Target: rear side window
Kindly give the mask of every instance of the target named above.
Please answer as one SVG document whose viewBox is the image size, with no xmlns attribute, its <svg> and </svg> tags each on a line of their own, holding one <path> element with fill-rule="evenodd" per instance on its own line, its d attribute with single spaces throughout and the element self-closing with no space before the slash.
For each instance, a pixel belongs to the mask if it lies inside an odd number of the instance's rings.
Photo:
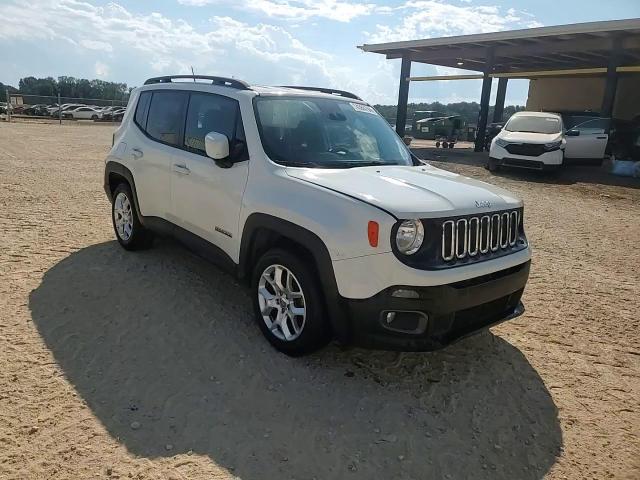
<svg viewBox="0 0 640 480">
<path fill-rule="evenodd" d="M 205 145 L 204 138 L 210 132 L 214 131 L 226 135 L 231 144 L 235 140 L 239 106 L 236 101 L 227 97 L 211 94 L 192 92 L 190 98 L 185 126 L 184 145 L 186 149 L 195 153 L 205 154 Z"/>
<path fill-rule="evenodd" d="M 139 99 L 137 103 L 136 111 L 134 119 L 135 123 L 144 131 L 146 128 L 146 123 L 147 115 L 151 97 L 151 92 L 145 91 L 140 94 Z M 115 111 L 118 109 L 113 109 L 111 110 Z"/>
<path fill-rule="evenodd" d="M 155 91 L 152 97 L 147 120 L 146 129 L 147 134 L 152 138 L 166 144 L 180 147 L 181 132 L 184 119 L 184 109 L 188 95 L 186 92 L 174 91 Z"/>
</svg>

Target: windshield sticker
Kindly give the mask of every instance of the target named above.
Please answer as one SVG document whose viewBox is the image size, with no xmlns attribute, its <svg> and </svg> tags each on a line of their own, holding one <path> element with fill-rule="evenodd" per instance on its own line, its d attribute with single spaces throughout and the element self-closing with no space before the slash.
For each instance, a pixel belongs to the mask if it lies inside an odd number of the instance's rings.
<svg viewBox="0 0 640 480">
<path fill-rule="evenodd" d="M 377 115 L 377 114 L 376 110 L 372 107 L 368 105 L 356 103 L 350 103 L 354 110 L 361 112 Z"/>
</svg>

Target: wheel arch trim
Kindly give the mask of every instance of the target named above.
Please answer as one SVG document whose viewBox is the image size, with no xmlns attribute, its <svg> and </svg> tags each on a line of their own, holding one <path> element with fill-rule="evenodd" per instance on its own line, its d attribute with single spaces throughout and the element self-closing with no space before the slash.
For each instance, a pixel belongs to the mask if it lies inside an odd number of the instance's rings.
<svg viewBox="0 0 640 480">
<path fill-rule="evenodd" d="M 271 215 L 260 213 L 253 213 L 247 218 L 243 228 L 239 256 L 238 274 L 242 279 L 248 276 L 253 263 L 250 259 L 256 235 L 262 229 L 270 231 L 284 238 L 303 247 L 311 253 L 319 278 L 331 327 L 336 338 L 343 343 L 348 343 L 351 337 L 351 330 L 346 311 L 339 293 L 332 262 L 328 249 L 320 237 L 309 230 L 286 220 Z"/>
<path fill-rule="evenodd" d="M 144 217 L 140 210 L 135 183 L 133 175 L 129 169 L 121 163 L 110 160 L 105 164 L 104 185 L 105 192 L 110 202 L 113 202 L 110 180 L 111 174 L 115 174 L 124 178 L 128 182 L 133 194 L 133 202 L 139 220 L 144 226 Z"/>
</svg>

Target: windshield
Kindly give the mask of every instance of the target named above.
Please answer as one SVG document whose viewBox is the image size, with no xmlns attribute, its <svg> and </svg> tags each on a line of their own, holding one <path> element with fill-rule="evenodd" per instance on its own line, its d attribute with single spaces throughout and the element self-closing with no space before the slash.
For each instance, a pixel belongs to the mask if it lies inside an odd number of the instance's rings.
<svg viewBox="0 0 640 480">
<path fill-rule="evenodd" d="M 555 117 L 525 116 L 512 116 L 503 129 L 512 132 L 523 132 L 547 134 L 561 133 L 561 123 L 559 119 Z"/>
<path fill-rule="evenodd" d="M 342 99 L 333 99 L 306 97 L 255 97 L 255 109 L 262 142 L 265 151 L 272 160 L 283 165 L 323 168 L 346 168 L 369 165 L 413 165 L 411 156 L 407 148 L 385 120 L 370 106 L 346 101 Z"/>
</svg>

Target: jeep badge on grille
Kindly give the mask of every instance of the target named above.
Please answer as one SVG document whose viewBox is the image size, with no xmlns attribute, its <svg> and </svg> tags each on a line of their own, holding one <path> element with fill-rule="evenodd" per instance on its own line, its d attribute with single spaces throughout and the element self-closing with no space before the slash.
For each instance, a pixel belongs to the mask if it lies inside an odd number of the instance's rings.
<svg viewBox="0 0 640 480">
<path fill-rule="evenodd" d="M 492 205 L 490 201 L 477 201 L 476 199 L 475 204 L 475 206 L 478 208 L 490 208 Z"/>
</svg>

